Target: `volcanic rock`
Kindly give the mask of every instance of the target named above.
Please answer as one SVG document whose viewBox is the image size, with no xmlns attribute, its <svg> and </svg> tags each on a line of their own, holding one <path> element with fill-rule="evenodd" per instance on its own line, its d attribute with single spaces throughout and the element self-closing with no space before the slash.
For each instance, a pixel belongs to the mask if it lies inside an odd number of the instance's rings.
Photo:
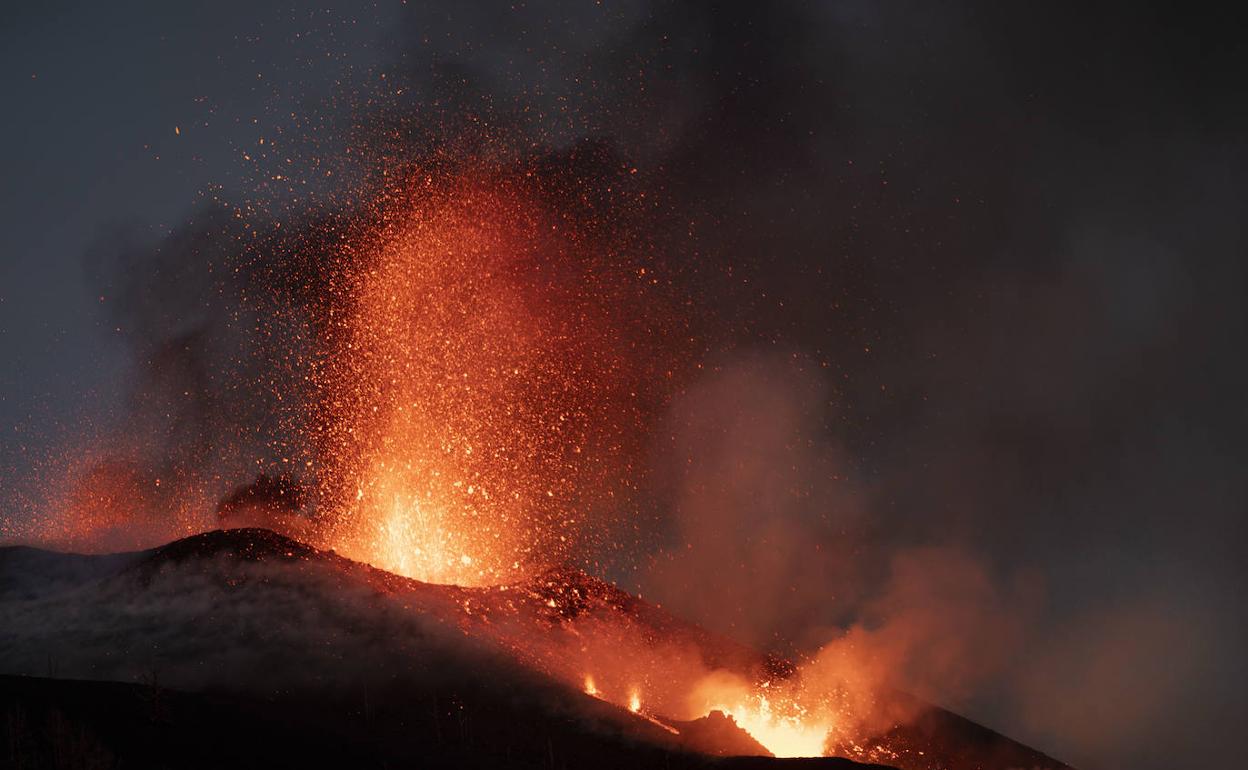
<svg viewBox="0 0 1248 770">
<path fill-rule="evenodd" d="M 691 676 L 718 667 L 761 678 L 786 676 L 788 665 L 726 640 L 576 569 L 560 567 L 513 586 L 469 588 L 428 584 L 391 574 L 258 528 L 203 533 L 148 551 L 110 556 L 81 556 L 14 547 L 0 549 L 0 674 L 45 677 L 41 682 L 6 680 L 19 709 L 63 713 L 135 765 L 145 766 L 128 747 L 142 729 L 109 721 L 128 691 L 45 679 L 141 683 L 154 692 L 175 692 L 173 719 L 206 719 L 231 735 L 235 721 L 218 710 L 202 718 L 212 698 L 289 729 L 313 742 L 338 739 L 366 765 L 392 762 L 504 766 L 699 766 L 695 755 L 767 753 L 724 715 L 680 723 L 662 716 L 671 704 L 649 691 L 641 714 L 622 707 L 626 672 L 588 669 L 611 654 L 639 670 L 672 671 L 673 656 L 687 656 Z M 908 770 L 931 770 L 937 767 L 1064 768 L 1062 764 L 941 709 L 924 705 L 912 724 L 900 725 L 878 746 L 892 752 L 889 764 Z M 580 692 L 579 677 L 589 672 L 600 677 L 597 698 Z M 875 750 L 860 757 L 880 761 Z"/>
</svg>

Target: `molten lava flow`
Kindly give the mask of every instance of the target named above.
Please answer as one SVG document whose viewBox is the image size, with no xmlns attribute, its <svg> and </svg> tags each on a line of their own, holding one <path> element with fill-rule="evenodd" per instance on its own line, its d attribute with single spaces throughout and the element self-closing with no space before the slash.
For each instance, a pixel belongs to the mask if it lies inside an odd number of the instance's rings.
<svg viewBox="0 0 1248 770">
<path fill-rule="evenodd" d="M 641 709 L 641 698 L 640 693 L 636 688 L 630 691 L 628 702 L 628 707 L 631 712 L 638 713 Z"/>
</svg>

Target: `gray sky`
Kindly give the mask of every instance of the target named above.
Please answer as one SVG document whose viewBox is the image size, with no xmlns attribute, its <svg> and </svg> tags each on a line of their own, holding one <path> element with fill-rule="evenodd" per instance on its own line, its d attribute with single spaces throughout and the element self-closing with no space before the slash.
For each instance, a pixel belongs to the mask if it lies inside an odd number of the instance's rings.
<svg viewBox="0 0 1248 770">
<path fill-rule="evenodd" d="M 19 7 L 7 14 L 3 27 L 3 92 L 9 106 L 3 128 L 3 258 L 0 262 L 0 420 L 6 428 L 0 451 L 0 466 L 25 466 L 12 426 L 33 426 L 30 444 L 35 453 L 80 410 L 98 416 L 101 405 L 116 402 L 126 352 L 109 328 L 83 266 L 87 247 L 109 229 L 129 225 L 156 238 L 180 222 L 198 203 L 198 195 L 213 185 L 235 190 L 244 168 L 240 155 L 306 101 L 321 99 L 384 56 L 380 30 L 394 28 L 396 11 L 390 3 L 376 8 L 351 3 L 273 4 L 234 2 L 203 4 L 53 2 Z"/>
</svg>

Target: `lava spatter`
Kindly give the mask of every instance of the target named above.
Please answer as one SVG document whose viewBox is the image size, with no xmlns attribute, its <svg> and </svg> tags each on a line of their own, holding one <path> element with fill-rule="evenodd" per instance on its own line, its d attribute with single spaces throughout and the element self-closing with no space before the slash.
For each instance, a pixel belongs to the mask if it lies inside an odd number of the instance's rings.
<svg viewBox="0 0 1248 770">
<path fill-rule="evenodd" d="M 321 456 L 318 483 L 326 519 L 325 540 L 345 554 L 422 581 L 475 585 L 503 583 L 566 559 L 585 534 L 586 509 L 620 485 L 631 452 L 639 444 L 646 407 L 638 392 L 640 375 L 654 365 L 655 338 L 635 322 L 648 311 L 661 322 L 663 302 L 652 301 L 653 271 L 579 231 L 576 219 L 552 207 L 531 175 L 486 166 L 418 179 L 389 195 L 369 236 L 343 246 L 330 347 L 315 368 L 313 410 Z"/>
</svg>

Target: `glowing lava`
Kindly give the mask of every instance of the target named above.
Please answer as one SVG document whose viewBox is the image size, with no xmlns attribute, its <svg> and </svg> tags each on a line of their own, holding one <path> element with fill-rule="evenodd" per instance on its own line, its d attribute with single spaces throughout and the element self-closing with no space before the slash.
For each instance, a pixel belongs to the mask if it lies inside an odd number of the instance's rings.
<svg viewBox="0 0 1248 770">
<path fill-rule="evenodd" d="M 568 556 L 581 541 L 586 508 L 624 482 L 627 451 L 641 436 L 640 370 L 652 363 L 638 339 L 637 302 L 653 286 L 646 270 L 617 264 L 594 249 L 531 186 L 525 175 L 479 171 L 419 180 L 385 208 L 370 236 L 344 246 L 329 348 L 315 373 L 320 499 L 330 522 L 325 541 L 345 555 L 426 582 L 484 585 L 507 583 Z"/>
<path fill-rule="evenodd" d="M 812 708 L 804 704 L 800 692 L 791 691 L 795 685 L 773 688 L 768 681 L 756 687 L 727 672 L 718 672 L 705 678 L 694 690 L 693 701 L 702 705 L 697 709 L 703 715 L 718 711 L 732 717 L 735 723 L 776 757 L 817 757 L 826 755 L 829 740 L 836 726 L 836 721 L 824 703 Z"/>
<path fill-rule="evenodd" d="M 823 756 L 829 734 L 834 727 L 831 721 L 815 717 L 795 707 L 796 713 L 781 713 L 774 711 L 770 701 L 765 695 L 757 694 L 745 700 L 727 704 L 719 704 L 711 709 L 731 716 L 736 723 L 775 756 L 782 758 Z"/>
<path fill-rule="evenodd" d="M 633 712 L 636 713 L 640 712 L 641 708 L 641 699 L 640 692 L 635 689 L 630 691 L 628 702 L 628 709 Z"/>
</svg>

